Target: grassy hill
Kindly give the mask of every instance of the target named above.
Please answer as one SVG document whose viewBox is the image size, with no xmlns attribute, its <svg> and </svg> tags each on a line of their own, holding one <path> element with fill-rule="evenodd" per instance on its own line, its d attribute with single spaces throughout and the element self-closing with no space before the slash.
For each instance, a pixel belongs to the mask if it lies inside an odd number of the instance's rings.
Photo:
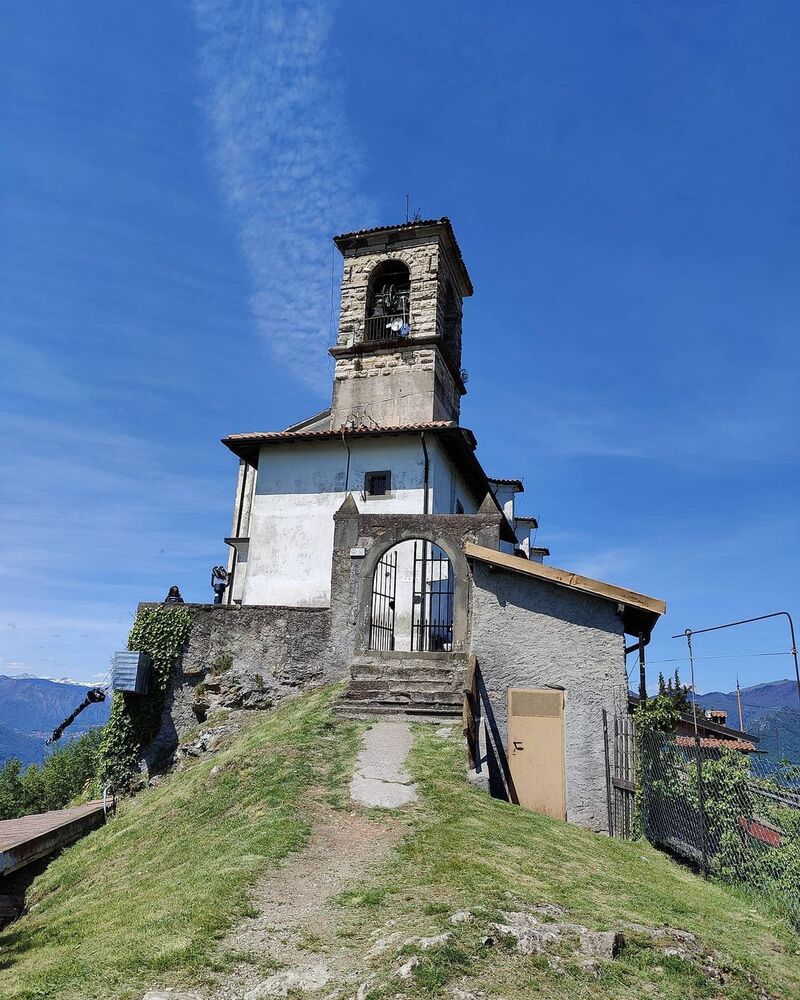
<svg viewBox="0 0 800 1000">
<path fill-rule="evenodd" d="M 390 825 L 399 844 L 335 897 L 335 948 L 346 949 L 362 978 L 373 975 L 364 996 L 452 996 L 451 987 L 483 989 L 488 997 L 525 998 L 713 998 L 792 997 L 800 996 L 800 940 L 780 918 L 731 888 L 706 883 L 645 844 L 616 842 L 488 798 L 465 781 L 462 744 L 456 732 L 447 740 L 432 727 L 419 727 L 410 765 L 420 789 L 420 801 L 402 814 L 371 811 L 357 817 L 361 825 Z M 17 999 L 139 998 L 147 987 L 187 985 L 209 997 L 241 958 L 224 938 L 229 928 L 255 913 L 250 888 L 291 854 L 300 860 L 324 808 L 352 824 L 357 811 L 347 798 L 347 783 L 362 727 L 332 721 L 329 690 L 290 702 L 269 715 L 259 715 L 227 748 L 210 758 L 197 760 L 121 807 L 118 818 L 61 855 L 32 885 L 30 914 L 0 934 L 0 997 Z M 688 957 L 659 950 L 646 934 L 628 930 L 626 948 L 594 976 L 572 965 L 568 955 L 560 963 L 518 954 L 501 942 L 483 943 L 501 910 L 543 904 L 563 906 L 571 919 L 594 929 L 616 929 L 622 922 L 678 928 L 698 936 L 698 953 Z M 401 942 L 411 935 L 449 933 L 451 938 L 426 950 L 406 981 L 391 976 L 398 957 L 391 949 L 376 951 L 375 940 L 389 929 Z M 453 926 L 448 915 L 465 908 L 475 915 L 471 922 Z M 319 896 L 324 897 L 324 869 L 337 863 L 333 856 L 321 863 Z M 311 952 L 334 946 L 309 936 Z"/>
</svg>

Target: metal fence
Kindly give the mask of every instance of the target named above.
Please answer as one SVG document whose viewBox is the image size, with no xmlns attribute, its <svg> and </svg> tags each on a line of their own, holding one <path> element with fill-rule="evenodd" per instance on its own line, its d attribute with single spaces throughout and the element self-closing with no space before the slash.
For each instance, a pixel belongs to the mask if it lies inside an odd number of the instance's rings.
<svg viewBox="0 0 800 1000">
<path fill-rule="evenodd" d="M 649 841 L 697 865 L 705 875 L 744 885 L 772 896 L 796 924 L 800 924 L 800 766 L 774 764 L 762 756 L 717 746 L 707 748 L 700 739 L 656 732 L 643 733 L 640 745 L 638 804 L 641 831 Z"/>
</svg>

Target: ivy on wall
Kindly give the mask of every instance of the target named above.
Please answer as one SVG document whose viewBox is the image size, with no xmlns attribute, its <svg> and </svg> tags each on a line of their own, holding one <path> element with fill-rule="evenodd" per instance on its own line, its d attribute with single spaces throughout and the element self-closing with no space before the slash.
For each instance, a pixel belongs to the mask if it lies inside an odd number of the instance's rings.
<svg viewBox="0 0 800 1000">
<path fill-rule="evenodd" d="M 128 649 L 146 653 L 151 659 L 150 691 L 144 695 L 121 692 L 115 694 L 109 720 L 105 727 L 100 750 L 100 773 L 102 781 L 116 792 L 130 791 L 139 770 L 139 762 L 142 750 L 156 736 L 163 710 L 165 694 L 171 680 L 175 664 L 183 649 L 191 628 L 191 616 L 185 607 L 161 605 L 139 609 L 128 639 Z"/>
</svg>

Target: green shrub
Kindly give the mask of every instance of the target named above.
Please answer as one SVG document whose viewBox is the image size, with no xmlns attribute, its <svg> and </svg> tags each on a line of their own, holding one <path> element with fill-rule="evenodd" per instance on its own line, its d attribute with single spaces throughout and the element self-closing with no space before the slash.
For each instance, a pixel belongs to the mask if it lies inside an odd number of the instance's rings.
<svg viewBox="0 0 800 1000">
<path fill-rule="evenodd" d="M 165 693 L 171 680 L 176 662 L 183 649 L 191 627 L 191 617 L 187 609 L 180 606 L 161 605 L 140 608 L 129 636 L 128 648 L 146 653 L 151 659 L 151 688 L 148 694 L 142 695 L 119 692 L 115 694 L 110 717 L 105 729 L 101 747 L 100 778 L 116 792 L 125 792 L 131 789 L 139 764 L 142 748 L 152 741 L 158 730 L 163 710 Z"/>
<path fill-rule="evenodd" d="M 102 735 L 102 729 L 93 729 L 78 737 L 70 740 L 53 751 L 41 765 L 33 764 L 24 769 L 17 758 L 8 759 L 0 770 L 0 819 L 10 819 L 29 814 L 63 808 L 79 796 L 93 796 L 101 794 L 102 788 L 97 779 Z"/>
</svg>

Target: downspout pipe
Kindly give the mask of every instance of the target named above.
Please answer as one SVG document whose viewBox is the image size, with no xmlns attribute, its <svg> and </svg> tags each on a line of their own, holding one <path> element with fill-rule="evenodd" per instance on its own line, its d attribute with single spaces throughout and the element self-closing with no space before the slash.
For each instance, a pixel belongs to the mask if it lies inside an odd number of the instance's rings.
<svg viewBox="0 0 800 1000">
<path fill-rule="evenodd" d="M 423 485 L 424 489 L 423 506 L 423 514 L 426 515 L 429 513 L 429 480 L 430 464 L 428 451 L 424 431 L 420 436 L 424 457 L 424 470 Z"/>
<path fill-rule="evenodd" d="M 342 428 L 342 441 L 347 451 L 347 457 L 345 477 L 345 494 L 347 495 L 349 491 L 349 478 L 351 459 L 351 454 L 350 447 L 346 439 L 345 430 L 344 425 Z"/>
</svg>

